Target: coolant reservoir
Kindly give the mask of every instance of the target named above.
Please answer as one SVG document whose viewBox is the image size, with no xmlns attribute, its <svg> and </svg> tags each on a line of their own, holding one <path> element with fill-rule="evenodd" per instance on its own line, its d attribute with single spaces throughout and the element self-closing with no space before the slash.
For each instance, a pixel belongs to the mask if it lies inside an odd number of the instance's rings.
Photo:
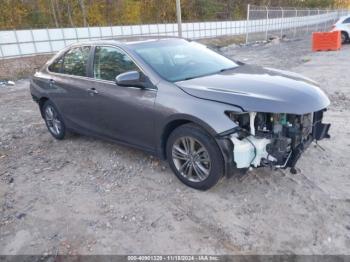
<svg viewBox="0 0 350 262">
<path fill-rule="evenodd" d="M 266 159 L 268 158 L 268 154 L 266 150 L 266 146 L 271 142 L 269 139 L 263 138 L 257 138 L 253 136 L 250 136 L 241 140 L 234 136 L 230 137 L 234 145 L 234 160 L 236 164 L 237 168 L 247 168 L 251 166 L 258 167 L 261 163 L 261 159 L 265 158 Z"/>
</svg>

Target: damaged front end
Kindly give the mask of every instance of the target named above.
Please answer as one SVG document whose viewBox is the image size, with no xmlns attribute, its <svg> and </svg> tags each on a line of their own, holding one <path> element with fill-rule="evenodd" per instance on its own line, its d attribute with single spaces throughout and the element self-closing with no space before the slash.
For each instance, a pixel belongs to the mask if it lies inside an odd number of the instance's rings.
<svg viewBox="0 0 350 262">
<path fill-rule="evenodd" d="M 228 117 L 237 124 L 237 128 L 233 130 L 228 136 L 233 145 L 233 159 L 237 169 L 243 169 L 253 167 L 262 167 L 266 166 L 278 168 L 286 168 L 290 167 L 292 172 L 295 172 L 295 166 L 303 152 L 314 140 L 318 141 L 330 137 L 328 133 L 331 124 L 322 124 L 323 113 L 325 109 L 317 112 L 302 115 L 278 113 L 257 113 L 253 112 L 247 113 L 243 113 L 227 112 Z"/>
</svg>

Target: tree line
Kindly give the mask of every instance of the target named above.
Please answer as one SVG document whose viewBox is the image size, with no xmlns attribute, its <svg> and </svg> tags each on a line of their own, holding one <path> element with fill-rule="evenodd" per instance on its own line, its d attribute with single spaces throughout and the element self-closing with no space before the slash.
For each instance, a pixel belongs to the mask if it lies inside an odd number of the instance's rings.
<svg viewBox="0 0 350 262">
<path fill-rule="evenodd" d="M 34 28 L 71 27 L 94 26 L 101 26 L 131 24 L 176 22 L 176 9 L 175 0 L 0 0 L 0 30 L 11 29 Z M 181 0 L 182 17 L 183 21 L 202 21 L 230 19 L 245 19 L 247 4 L 277 6 L 286 6 L 312 8 L 350 8 L 350 0 Z"/>
</svg>

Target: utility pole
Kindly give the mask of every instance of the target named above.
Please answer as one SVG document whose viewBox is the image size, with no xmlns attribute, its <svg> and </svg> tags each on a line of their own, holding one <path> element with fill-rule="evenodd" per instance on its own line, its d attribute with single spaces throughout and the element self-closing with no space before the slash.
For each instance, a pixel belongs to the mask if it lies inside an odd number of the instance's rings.
<svg viewBox="0 0 350 262">
<path fill-rule="evenodd" d="M 250 13 L 250 5 L 249 3 L 247 9 L 247 13 L 246 28 L 246 44 L 248 44 L 249 40 L 248 41 L 249 35 L 249 29 Z"/>
<path fill-rule="evenodd" d="M 182 37 L 182 25 L 181 10 L 181 5 L 180 0 L 176 0 L 176 12 L 177 16 L 178 30 L 178 36 L 181 37 Z"/>
</svg>

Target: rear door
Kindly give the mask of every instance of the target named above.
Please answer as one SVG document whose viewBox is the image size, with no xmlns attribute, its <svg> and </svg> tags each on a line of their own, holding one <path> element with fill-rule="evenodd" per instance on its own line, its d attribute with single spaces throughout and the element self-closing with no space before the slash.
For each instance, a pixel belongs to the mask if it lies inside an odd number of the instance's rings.
<svg viewBox="0 0 350 262">
<path fill-rule="evenodd" d="M 89 101 L 93 87 L 92 83 L 88 77 L 88 66 L 90 59 L 91 46 L 80 46 L 78 47 L 74 47 L 65 53 L 65 55 L 50 66 L 49 69 L 52 72 L 49 81 L 49 85 L 54 89 L 51 93 L 51 98 L 58 107 L 68 126 L 75 129 L 82 129 L 91 131 L 93 126 L 89 116 L 91 114 L 89 105 Z"/>
</svg>

